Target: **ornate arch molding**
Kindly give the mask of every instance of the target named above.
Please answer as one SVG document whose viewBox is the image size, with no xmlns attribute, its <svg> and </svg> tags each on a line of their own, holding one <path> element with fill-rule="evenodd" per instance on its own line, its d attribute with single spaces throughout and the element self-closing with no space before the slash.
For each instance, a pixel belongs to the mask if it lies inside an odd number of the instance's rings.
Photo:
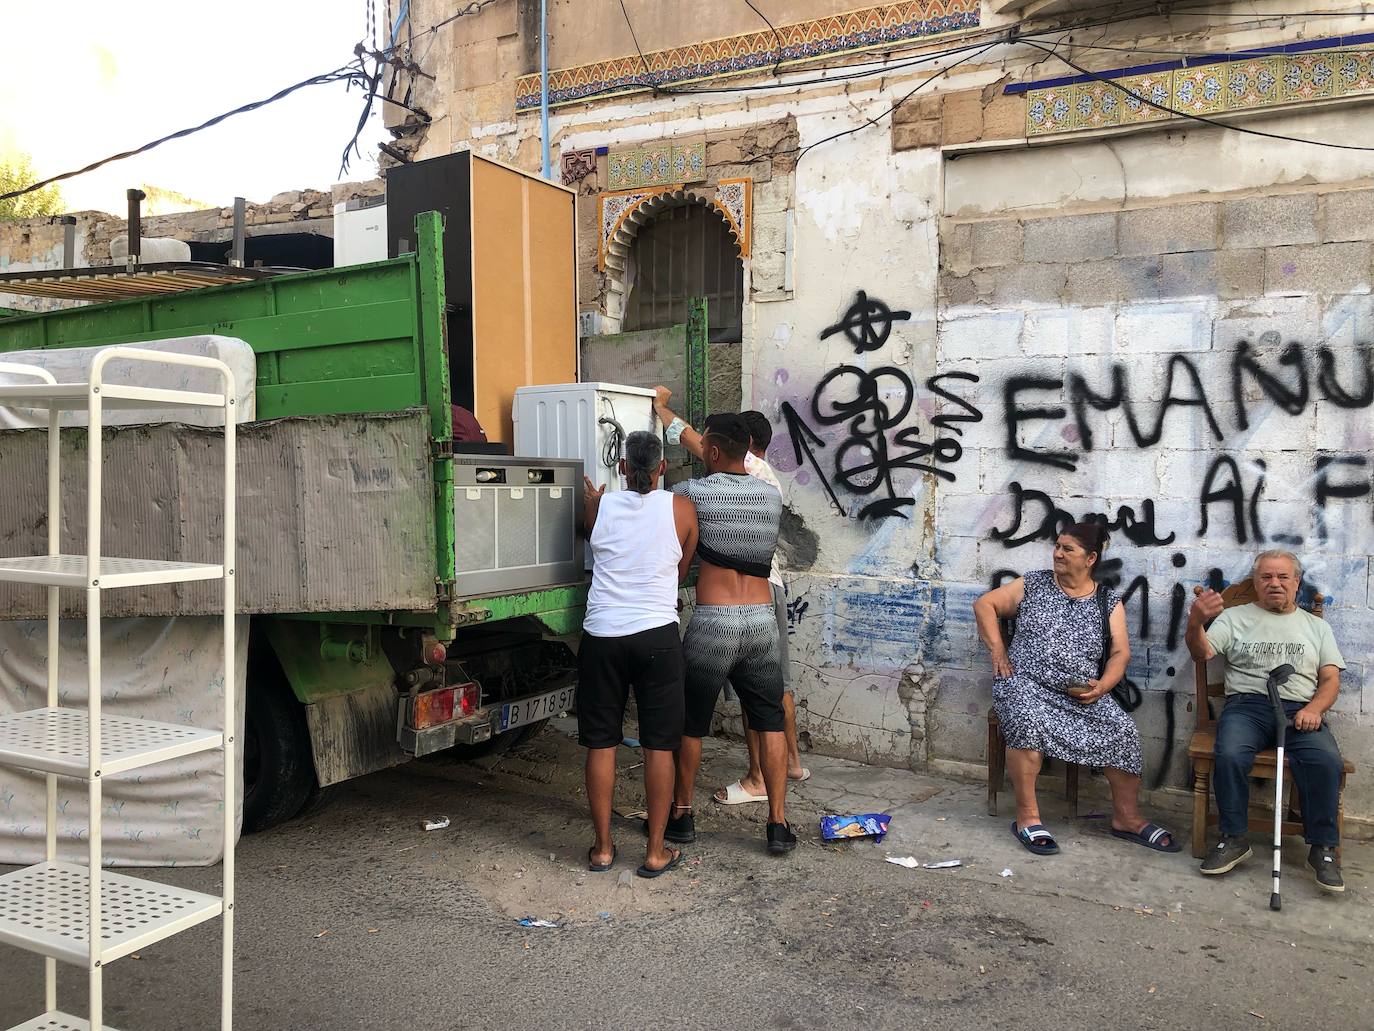
<svg viewBox="0 0 1374 1031">
<path fill-rule="evenodd" d="M 752 179 L 724 179 L 713 187 L 705 184 L 687 186 L 681 184 L 603 194 L 599 195 L 599 217 L 600 231 L 599 264 L 601 268 L 610 271 L 614 282 L 622 283 L 630 248 L 641 227 L 666 208 L 688 204 L 701 204 L 718 212 L 725 221 L 742 259 L 750 256 L 752 209 Z"/>
</svg>

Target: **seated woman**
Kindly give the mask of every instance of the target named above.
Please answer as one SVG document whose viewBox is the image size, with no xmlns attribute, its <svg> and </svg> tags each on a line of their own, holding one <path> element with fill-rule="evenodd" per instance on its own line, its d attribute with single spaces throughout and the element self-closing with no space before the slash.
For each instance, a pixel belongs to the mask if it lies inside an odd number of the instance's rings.
<svg viewBox="0 0 1374 1031">
<path fill-rule="evenodd" d="M 979 633 L 991 655 L 994 673 L 994 706 L 1007 747 L 1006 765 L 1015 790 L 1018 816 L 1010 828 L 1025 848 L 1037 855 L 1056 854 L 1060 848 L 1041 822 L 1034 786 L 1044 757 L 1105 769 L 1113 800 L 1112 834 L 1161 852 L 1178 852 L 1181 846 L 1170 831 L 1144 819 L 1137 806 L 1143 755 L 1138 728 L 1110 693 L 1124 676 L 1130 653 L 1124 607 L 1116 593 L 1104 587 L 1101 601 L 1093 574 L 1109 539 L 1100 523 L 1078 523 L 1058 535 L 1053 552 L 1053 569 L 1031 572 L 984 594 L 973 606 Z M 1016 620 L 1010 655 L 1005 648 L 998 621 Z M 1109 614 L 1109 649 L 1103 646 L 1102 605 Z"/>
</svg>

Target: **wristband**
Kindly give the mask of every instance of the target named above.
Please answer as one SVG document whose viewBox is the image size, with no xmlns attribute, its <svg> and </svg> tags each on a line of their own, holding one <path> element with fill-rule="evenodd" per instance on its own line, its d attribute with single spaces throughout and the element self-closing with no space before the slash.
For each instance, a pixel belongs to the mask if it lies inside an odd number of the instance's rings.
<svg viewBox="0 0 1374 1031">
<path fill-rule="evenodd" d="M 679 445 L 683 432 L 688 428 L 686 423 L 679 417 L 675 417 L 665 430 L 665 438 L 668 444 Z"/>
</svg>

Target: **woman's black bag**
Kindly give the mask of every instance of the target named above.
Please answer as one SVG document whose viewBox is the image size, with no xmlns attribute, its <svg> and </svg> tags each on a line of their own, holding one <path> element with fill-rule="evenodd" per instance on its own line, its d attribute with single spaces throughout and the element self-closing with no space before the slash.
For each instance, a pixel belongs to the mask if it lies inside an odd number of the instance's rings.
<svg viewBox="0 0 1374 1031">
<path fill-rule="evenodd" d="M 1104 585 L 1098 585 L 1096 596 L 1101 621 L 1102 651 L 1099 662 L 1097 678 L 1100 680 L 1104 674 L 1111 648 L 1112 641 L 1109 620 L 1110 614 L 1107 606 L 1108 588 Z M 1122 681 L 1112 689 L 1112 695 L 1125 712 L 1132 712 L 1142 704 L 1143 699 L 1139 688 L 1131 681 L 1123 677 Z"/>
</svg>

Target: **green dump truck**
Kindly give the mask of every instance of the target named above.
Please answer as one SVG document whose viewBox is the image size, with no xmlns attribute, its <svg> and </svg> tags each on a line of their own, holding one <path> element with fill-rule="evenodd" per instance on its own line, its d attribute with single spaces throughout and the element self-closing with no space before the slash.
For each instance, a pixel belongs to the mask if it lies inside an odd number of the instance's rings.
<svg viewBox="0 0 1374 1031">
<path fill-rule="evenodd" d="M 418 215 L 406 254 L 365 265 L 263 277 L 241 269 L 243 281 L 36 314 L 5 311 L 0 319 L 0 354 L 212 335 L 246 341 L 256 360 L 256 421 L 240 428 L 239 583 L 241 609 L 250 619 L 245 740 L 245 830 L 259 830 L 300 814 L 339 781 L 444 750 L 469 756 L 508 746 L 546 719 L 574 705 L 575 661 L 570 644 L 580 630 L 587 581 L 576 526 L 581 463 L 515 459 L 494 450 L 455 454 L 451 433 L 453 395 L 471 384 L 471 348 L 458 369 L 450 336 L 457 318 L 472 332 L 471 296 L 454 304 L 445 276 L 445 218 L 429 211 Z M 160 534 L 157 553 L 197 554 L 214 542 L 177 537 L 179 520 L 158 515 L 185 506 L 214 479 L 210 431 L 176 425 L 107 429 L 107 460 L 164 493 L 148 513 L 107 530 L 111 550 Z M 182 616 L 214 610 L 186 585 L 121 602 L 108 615 Z M 6 602 L 10 617 L 24 617 L 29 600 Z M 570 246 L 558 281 L 572 281 Z M 156 278 L 159 269 L 148 265 L 132 277 Z M 575 368 L 575 325 L 567 330 Z M 480 340 L 474 350 L 506 343 Z M 565 303 L 574 323 L 575 296 Z"/>
</svg>

